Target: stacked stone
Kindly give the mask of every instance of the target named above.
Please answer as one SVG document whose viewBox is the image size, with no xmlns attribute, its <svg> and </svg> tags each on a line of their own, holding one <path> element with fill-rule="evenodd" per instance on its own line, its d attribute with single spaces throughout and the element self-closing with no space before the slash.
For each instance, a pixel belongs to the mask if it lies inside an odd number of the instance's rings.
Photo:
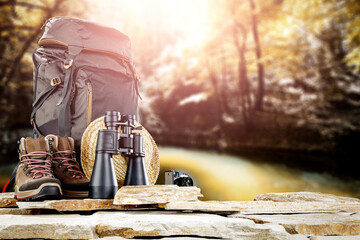
<svg viewBox="0 0 360 240">
<path fill-rule="evenodd" d="M 33 238 L 62 239 L 135 238 L 189 239 L 210 238 L 245 239 L 300 239 L 323 240 L 342 239 L 347 240 L 360 239 L 360 199 L 342 197 L 326 194 L 305 192 L 301 193 L 277 193 L 265 194 L 257 196 L 254 201 L 201 201 L 197 199 L 202 196 L 199 189 L 195 187 L 156 186 L 132 186 L 122 187 L 113 200 L 86 199 L 82 200 L 66 200 L 35 202 L 16 202 L 12 193 L 1 193 L 0 198 L 0 238 L 5 239 Z"/>
</svg>

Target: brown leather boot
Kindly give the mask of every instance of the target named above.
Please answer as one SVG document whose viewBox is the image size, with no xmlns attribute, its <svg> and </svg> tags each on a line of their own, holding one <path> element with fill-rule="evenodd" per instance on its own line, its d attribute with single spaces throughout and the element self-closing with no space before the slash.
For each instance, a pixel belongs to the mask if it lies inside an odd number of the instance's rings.
<svg viewBox="0 0 360 240">
<path fill-rule="evenodd" d="M 15 197 L 20 201 L 39 201 L 53 199 L 61 199 L 61 182 L 53 176 L 51 154 L 47 152 L 45 138 L 42 136 L 36 139 L 28 137 L 26 138 L 21 138 L 19 146 L 19 157 L 20 161 L 15 178 Z"/>
<path fill-rule="evenodd" d="M 88 197 L 89 185 L 89 181 L 81 169 L 76 159 L 76 155 L 74 149 L 74 142 L 73 138 L 67 136 L 63 137 L 52 135 L 47 135 L 45 138 L 51 153 L 52 153 L 52 161 L 53 169 L 55 177 L 61 181 L 62 189 L 64 197 L 71 198 L 84 198 Z"/>
</svg>

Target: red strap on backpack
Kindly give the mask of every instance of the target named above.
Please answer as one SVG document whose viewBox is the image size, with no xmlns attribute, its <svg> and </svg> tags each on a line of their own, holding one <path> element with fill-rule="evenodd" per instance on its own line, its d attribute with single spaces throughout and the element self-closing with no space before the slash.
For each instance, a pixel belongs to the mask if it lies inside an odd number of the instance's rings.
<svg viewBox="0 0 360 240">
<path fill-rule="evenodd" d="M 10 178 L 5 185 L 2 190 L 2 193 L 5 193 L 7 187 L 10 182 Z"/>
</svg>

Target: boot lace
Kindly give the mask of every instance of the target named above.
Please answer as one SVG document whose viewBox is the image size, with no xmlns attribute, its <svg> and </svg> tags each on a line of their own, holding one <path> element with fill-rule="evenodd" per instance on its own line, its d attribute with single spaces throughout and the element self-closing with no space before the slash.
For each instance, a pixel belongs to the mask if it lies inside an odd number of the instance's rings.
<svg viewBox="0 0 360 240">
<path fill-rule="evenodd" d="M 81 178 L 85 177 L 85 175 L 81 170 L 78 162 L 76 161 L 75 156 L 75 151 L 70 150 L 66 150 L 64 151 L 58 151 L 54 153 L 53 152 L 52 158 L 53 156 L 53 160 L 57 160 L 61 162 L 59 163 L 65 166 L 66 166 L 67 171 L 69 171 L 72 175 L 73 178 Z"/>
<path fill-rule="evenodd" d="M 45 177 L 54 177 L 53 173 L 52 172 L 52 163 L 50 159 L 47 157 L 51 157 L 51 154 L 46 152 L 39 151 L 35 151 L 21 156 L 20 157 L 20 162 L 26 164 L 26 168 L 29 168 L 31 173 L 33 173 L 33 179 L 35 179 Z"/>
</svg>

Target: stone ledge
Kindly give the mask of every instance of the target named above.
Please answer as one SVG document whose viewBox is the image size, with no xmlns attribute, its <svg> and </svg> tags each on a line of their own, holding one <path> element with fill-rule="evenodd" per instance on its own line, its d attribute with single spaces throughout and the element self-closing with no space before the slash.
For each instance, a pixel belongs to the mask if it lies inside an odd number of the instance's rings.
<svg viewBox="0 0 360 240">
<path fill-rule="evenodd" d="M 263 215 L 245 215 L 237 213 L 229 216 L 235 218 L 244 218 L 252 220 L 257 223 L 270 223 L 279 224 L 285 227 L 285 228 L 289 233 L 298 234 L 318 236 L 343 236 L 360 235 L 360 218 L 359 214 L 357 214 L 346 212 L 339 212 L 335 213 L 321 213 L 299 214 Z"/>
<path fill-rule="evenodd" d="M 201 201 L 183 202 L 177 201 L 179 202 L 172 202 L 165 204 L 158 205 L 166 210 L 198 211 L 205 212 L 240 212 L 245 214 L 260 213 L 298 213 L 321 212 L 337 212 L 341 211 L 356 212 L 360 212 L 360 203 L 356 202 L 344 202 L 340 203 L 332 202 L 283 202 L 261 201 Z"/>
<path fill-rule="evenodd" d="M 12 239 L 27 238 L 34 239 L 38 238 L 51 239 L 91 239 L 97 237 L 94 233 L 93 229 L 88 219 L 88 218 L 78 215 L 0 215 L 0 239 Z"/>
<path fill-rule="evenodd" d="M 285 213 L 303 213 L 336 212 L 342 211 L 355 212 L 360 212 L 360 203 L 348 202 L 337 203 L 335 202 L 283 202 L 261 201 L 180 201 L 176 201 L 163 204 L 125 205 L 114 205 L 112 200 L 89 199 L 79 200 L 72 200 L 52 200 L 40 202 L 17 202 L 18 207 L 21 209 L 53 209 L 59 211 L 83 211 L 106 210 L 120 210 L 143 209 L 155 209 L 160 208 L 166 210 L 189 211 L 193 211 L 215 213 L 229 213 L 240 212 L 243 214 L 251 214 L 260 213 L 264 214 Z"/>
<path fill-rule="evenodd" d="M 286 202 L 302 202 L 306 201 L 327 202 L 351 202 L 360 203 L 360 199 L 348 197 L 338 196 L 330 194 L 321 193 L 315 192 L 288 192 L 284 193 L 271 193 L 261 194 L 255 197 L 254 201 L 265 201 Z"/>
<path fill-rule="evenodd" d="M 200 189 L 196 187 L 180 187 L 176 185 L 154 185 L 152 186 L 124 186 L 119 189 L 114 198 L 114 205 L 124 205 L 155 204 L 159 204 L 171 202 L 176 201 L 196 201 L 200 197 L 204 196 L 200 193 Z"/>
<path fill-rule="evenodd" d="M 1 208 L 6 207 L 12 207 L 17 206 L 16 204 L 17 200 L 15 199 L 14 198 L 14 193 L 12 192 L 8 192 L 10 193 L 0 193 L 0 206 Z"/>
<path fill-rule="evenodd" d="M 85 199 L 81 200 L 73 199 L 65 199 L 63 200 L 50 200 L 39 202 L 17 202 L 17 206 L 21 209 L 51 209 L 59 211 L 83 211 L 106 210 L 122 210 L 135 209 L 133 208 L 140 209 L 153 209 L 157 208 L 157 205 L 114 205 L 113 200 L 91 199 Z"/>
<path fill-rule="evenodd" d="M 10 239 L 23 238 L 74 239 L 93 239 L 105 237 L 116 236 L 125 238 L 142 237 L 186 237 L 248 239 L 266 239 L 287 240 L 285 239 L 303 240 L 308 239 L 304 236 L 295 234 L 289 234 L 282 226 L 270 223 L 262 224 L 257 224 L 250 220 L 239 218 L 231 218 L 210 214 L 191 214 L 172 212 L 159 211 L 155 212 L 147 212 L 127 211 L 125 212 L 98 212 L 92 215 L 87 216 L 83 216 L 75 214 L 57 215 L 40 215 L 32 216 L 10 215 L 0 215 L 0 238 Z"/>
<path fill-rule="evenodd" d="M 123 193 L 129 193 L 129 196 L 124 195 L 120 197 L 126 204 L 143 203 L 138 205 L 129 205 L 113 204 L 112 200 L 89 199 L 79 200 L 64 200 L 36 202 L 17 202 L 19 208 L 4 207 L 0 209 L 0 238 L 31 238 L 64 239 L 70 238 L 83 239 L 95 239 L 100 238 L 115 239 L 139 237 L 172 239 L 223 238 L 258 239 L 302 239 L 329 240 L 334 239 L 328 235 L 333 235 L 338 239 L 360 239 L 360 203 L 359 199 L 354 199 L 325 194 L 313 193 L 292 193 L 270 194 L 256 197 L 267 201 L 199 201 L 200 190 L 196 188 L 185 188 L 177 189 L 173 187 L 151 187 L 146 190 L 136 187 L 124 188 Z M 48 209 L 67 212 L 72 211 L 99 211 L 89 215 L 67 214 L 48 214 L 56 212 Z M 11 193 L 0 194 L 0 198 L 6 203 L 16 202 Z M 151 202 L 157 204 L 143 204 Z M 97 210 L 108 210 L 103 212 Z"/>
<path fill-rule="evenodd" d="M 309 240 L 359 240 L 360 238 L 360 236 L 340 236 L 342 237 L 336 236 L 311 236 L 310 235 Z"/>
</svg>

